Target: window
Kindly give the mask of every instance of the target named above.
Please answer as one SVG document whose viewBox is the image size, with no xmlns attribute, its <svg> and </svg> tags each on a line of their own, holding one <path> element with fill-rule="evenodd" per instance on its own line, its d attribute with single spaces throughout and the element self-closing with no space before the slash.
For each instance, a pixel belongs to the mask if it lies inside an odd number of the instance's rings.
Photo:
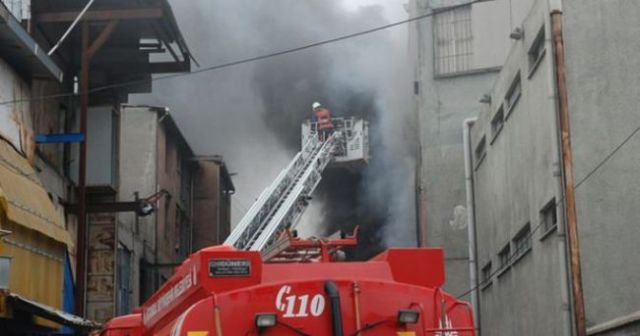
<svg viewBox="0 0 640 336">
<path fill-rule="evenodd" d="M 492 143 L 494 141 L 502 129 L 504 124 L 504 110 L 502 104 L 500 107 L 493 118 L 491 122 L 492 139 Z"/>
<path fill-rule="evenodd" d="M 486 155 L 486 136 L 483 136 L 480 141 L 476 147 L 475 152 L 475 154 L 476 170 Z"/>
<path fill-rule="evenodd" d="M 176 253 L 179 259 L 182 259 L 187 257 L 191 251 L 191 232 L 190 223 L 186 213 L 179 207 L 176 207 L 175 231 L 177 236 L 175 250 L 176 248 Z"/>
<path fill-rule="evenodd" d="M 142 258 L 139 264 L 139 302 L 144 302 L 154 293 L 157 288 L 155 284 L 157 280 L 154 276 L 155 273 L 151 270 L 150 265 L 146 263 Z"/>
<path fill-rule="evenodd" d="M 482 267 L 481 274 L 482 278 L 481 279 L 481 288 L 484 289 L 488 287 L 492 284 L 492 271 L 493 271 L 492 267 L 492 263 L 493 262 L 489 261 Z"/>
<path fill-rule="evenodd" d="M 511 248 L 510 243 L 507 243 L 500 251 L 498 254 L 499 265 L 499 269 L 498 276 L 500 276 L 506 272 L 509 268 L 511 260 Z"/>
<path fill-rule="evenodd" d="M 515 236 L 513 240 L 514 253 L 513 255 L 514 263 L 518 261 L 532 249 L 531 236 L 531 228 L 530 223 L 527 223 Z"/>
<path fill-rule="evenodd" d="M 466 71 L 471 69 L 473 53 L 473 40 L 471 18 L 471 5 L 440 12 L 435 15 L 433 20 L 434 42 L 434 50 L 435 54 L 434 61 L 435 75 L 441 75 L 452 74 Z"/>
<path fill-rule="evenodd" d="M 543 57 L 545 53 L 545 31 L 543 26 L 538 33 L 531 46 L 528 52 L 529 74 L 530 79 L 537 68 Z"/>
<path fill-rule="evenodd" d="M 130 313 L 130 300 L 131 286 L 131 264 L 132 254 L 125 246 L 120 245 L 117 250 L 117 309 L 118 315 L 122 315 Z"/>
<path fill-rule="evenodd" d="M 507 118 L 511 112 L 519 99 L 521 95 L 521 82 L 520 73 L 518 73 L 514 79 L 505 97 L 505 107 L 507 111 Z"/>
<path fill-rule="evenodd" d="M 541 239 L 545 238 L 552 232 L 557 228 L 557 221 L 556 202 L 554 197 L 551 201 L 546 204 L 540 212 L 541 218 L 541 228 L 543 233 Z"/>
</svg>

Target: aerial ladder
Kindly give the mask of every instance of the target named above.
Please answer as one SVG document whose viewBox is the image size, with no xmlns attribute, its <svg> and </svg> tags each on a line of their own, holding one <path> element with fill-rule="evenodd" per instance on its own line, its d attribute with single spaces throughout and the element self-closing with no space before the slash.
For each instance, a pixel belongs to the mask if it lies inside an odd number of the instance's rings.
<svg viewBox="0 0 640 336">
<path fill-rule="evenodd" d="M 282 233 L 295 227 L 309 203 L 312 193 L 320 182 L 322 173 L 333 158 L 335 153 L 343 150 L 342 132 L 336 131 L 323 142 L 316 136 L 308 138 L 301 151 L 297 153 L 287 167 L 280 173 L 269 187 L 265 189 L 231 233 L 224 243 L 226 245 L 231 245 L 238 249 L 264 252 L 269 246 L 275 242 Z"/>
</svg>

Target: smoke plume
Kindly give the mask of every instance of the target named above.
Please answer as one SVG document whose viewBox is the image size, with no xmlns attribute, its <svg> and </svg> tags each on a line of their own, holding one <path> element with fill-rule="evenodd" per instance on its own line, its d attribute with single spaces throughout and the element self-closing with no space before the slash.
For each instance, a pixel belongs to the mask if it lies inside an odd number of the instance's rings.
<svg viewBox="0 0 640 336">
<path fill-rule="evenodd" d="M 330 108 L 335 116 L 356 116 L 366 118 L 370 123 L 372 160 L 359 172 L 333 169 L 325 173 L 310 208 L 302 219 L 301 232 L 313 235 L 327 235 L 338 229 L 350 231 L 356 226 L 360 226 L 359 247 L 349 255 L 355 259 L 367 258 L 388 246 L 415 246 L 414 151 L 415 144 L 410 72 L 406 55 L 406 35 L 395 31 L 385 31 L 295 53 L 262 60 L 251 64 L 155 84 L 153 95 L 137 98 L 139 102 L 170 106 L 180 127 L 198 154 L 223 154 L 231 170 L 239 174 L 234 179 L 238 190 L 234 212 L 243 212 L 300 147 L 300 123 L 311 116 L 311 103 L 317 101 Z M 201 64 L 206 66 L 294 47 L 386 24 L 382 6 L 361 7 L 357 10 L 345 10 L 341 1 L 300 1 L 290 0 L 268 1 L 241 0 L 229 1 L 171 1 L 185 38 Z"/>
</svg>

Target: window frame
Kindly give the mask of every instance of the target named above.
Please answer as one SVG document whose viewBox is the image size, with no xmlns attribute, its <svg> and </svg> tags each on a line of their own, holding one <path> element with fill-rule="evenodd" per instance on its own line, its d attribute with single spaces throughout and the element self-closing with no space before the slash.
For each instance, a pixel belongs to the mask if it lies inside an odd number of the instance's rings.
<svg viewBox="0 0 640 336">
<path fill-rule="evenodd" d="M 506 121 L 504 113 L 504 104 L 500 104 L 500 106 L 494 115 L 490 122 L 492 135 L 491 140 L 491 144 L 493 144 L 496 139 L 501 132 L 504 127 L 505 121 Z M 498 127 L 496 127 L 497 122 L 495 121 L 500 120 L 500 123 Z"/>
<path fill-rule="evenodd" d="M 481 269 L 481 290 L 484 290 L 490 287 L 493 283 L 493 267 L 492 262 L 490 259 L 489 261 L 485 263 Z"/>
<path fill-rule="evenodd" d="M 519 70 L 511 82 L 511 83 L 504 97 L 505 120 L 507 120 L 513 111 L 515 107 L 518 103 L 522 95 L 522 83 L 520 71 Z M 516 95 L 516 88 L 518 89 Z"/>
<path fill-rule="evenodd" d="M 432 22 L 433 66 L 433 71 L 436 78 L 446 77 L 468 72 L 473 70 L 473 58 L 474 54 L 473 43 L 474 37 L 472 23 L 472 4 L 442 11 L 435 10 Z M 463 43 L 467 44 L 468 49 L 466 53 L 458 53 L 458 45 L 460 44 L 463 51 L 465 46 Z M 453 47 L 453 52 L 450 54 L 447 53 L 449 45 Z M 462 27 L 456 26 L 462 21 Z M 447 20 L 442 23 L 441 20 Z M 447 43 L 441 43 L 442 40 Z"/>
<path fill-rule="evenodd" d="M 530 252 L 532 251 L 533 244 L 531 234 L 531 226 L 530 222 L 527 222 L 514 236 L 512 240 L 514 250 L 512 260 L 513 258 L 512 264 L 514 265 Z M 524 249 L 519 248 L 519 243 L 523 239 L 528 242 L 527 246 L 523 248 Z"/>
<path fill-rule="evenodd" d="M 546 203 L 540 211 L 541 226 L 543 230 L 540 239 L 541 241 L 545 239 L 549 236 L 555 231 L 557 230 L 558 226 L 558 216 L 556 199 L 554 196 L 551 200 Z M 546 216 L 546 212 L 550 210 L 551 208 L 554 214 L 554 218 L 555 222 L 550 226 L 547 225 Z"/>
<path fill-rule="evenodd" d="M 116 298 L 116 310 L 119 315 L 128 314 L 131 312 L 132 308 L 131 299 L 132 299 L 133 279 L 133 252 L 121 243 L 119 243 L 116 252 L 117 263 L 116 264 L 116 282 L 115 286 Z"/>
<path fill-rule="evenodd" d="M 498 278 L 499 278 L 503 275 L 511 268 L 512 262 L 511 245 L 511 241 L 509 241 L 499 250 L 498 255 L 498 260 L 499 262 L 497 274 Z M 503 259 L 506 254 L 506 262 L 503 262 Z"/>
<path fill-rule="evenodd" d="M 486 135 L 483 135 L 474 150 L 474 155 L 475 169 L 477 170 L 478 168 L 484 160 L 486 156 L 487 152 Z M 478 154 L 480 150 L 481 148 L 482 150 L 480 155 Z"/>
<path fill-rule="evenodd" d="M 531 79 L 535 73 L 546 53 L 546 44 L 545 46 L 546 34 L 545 26 L 544 23 L 538 31 L 527 53 L 528 59 L 528 79 Z"/>
</svg>

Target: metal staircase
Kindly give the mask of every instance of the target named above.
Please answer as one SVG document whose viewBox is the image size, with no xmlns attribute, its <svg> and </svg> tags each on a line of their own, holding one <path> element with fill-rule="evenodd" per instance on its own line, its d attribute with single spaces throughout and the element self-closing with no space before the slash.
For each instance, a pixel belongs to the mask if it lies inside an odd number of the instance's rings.
<svg viewBox="0 0 640 336">
<path fill-rule="evenodd" d="M 276 240 L 282 231 L 292 229 L 297 223 L 307 206 L 311 195 L 320 181 L 322 172 L 331 160 L 342 136 L 340 132 L 336 132 L 323 143 L 316 137 L 311 137 L 286 168 L 278 175 L 274 181 L 261 195 L 234 229 L 226 240 L 224 245 L 232 245 L 238 249 L 247 250 L 263 251 Z"/>
</svg>

